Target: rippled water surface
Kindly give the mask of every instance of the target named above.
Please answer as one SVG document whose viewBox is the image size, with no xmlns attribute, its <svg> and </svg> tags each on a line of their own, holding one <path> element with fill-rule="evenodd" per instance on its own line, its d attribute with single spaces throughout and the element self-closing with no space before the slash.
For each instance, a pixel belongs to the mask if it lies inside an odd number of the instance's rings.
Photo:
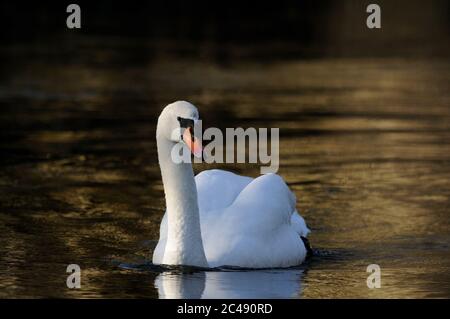
<svg viewBox="0 0 450 319">
<path fill-rule="evenodd" d="M 136 48 L 131 44 L 92 50 L 88 41 L 78 48 L 78 54 L 56 58 L 48 52 L 15 46 L 1 49 L 4 55 L 0 86 L 0 297 L 263 297 L 273 298 L 412 297 L 450 297 L 449 205 L 450 187 L 450 64 L 444 60 L 357 59 L 272 60 L 253 62 L 237 59 L 224 63 L 213 58 L 180 57 L 174 54 L 146 54 L 145 48 Z M 298 196 L 297 207 L 312 230 L 310 238 L 317 255 L 300 268 L 253 271 L 223 271 L 163 270 L 148 265 L 159 230 L 159 223 L 164 212 L 164 200 L 156 153 L 155 128 L 157 117 L 163 106 L 177 99 L 189 100 L 198 106 L 206 127 L 280 127 L 280 173 Z M 218 167 L 251 176 L 259 174 L 258 165 L 196 164 L 195 171 Z M 66 289 L 66 265 L 78 263 L 82 270 L 82 289 Z M 380 265 L 382 273 L 382 289 L 368 289 L 366 267 L 373 263 Z M 122 55 L 127 55 L 129 63 L 123 63 Z"/>
</svg>

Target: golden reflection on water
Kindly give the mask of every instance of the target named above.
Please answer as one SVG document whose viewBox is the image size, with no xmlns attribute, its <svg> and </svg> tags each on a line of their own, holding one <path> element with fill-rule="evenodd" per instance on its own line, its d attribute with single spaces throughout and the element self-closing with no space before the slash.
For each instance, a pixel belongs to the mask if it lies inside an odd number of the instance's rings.
<svg viewBox="0 0 450 319">
<path fill-rule="evenodd" d="M 165 277 L 155 273 L 125 270 L 116 266 L 116 261 L 137 262 L 151 258 L 151 250 L 158 237 L 160 220 L 164 210 L 163 191 L 157 164 L 154 135 L 157 115 L 165 104 L 177 99 L 187 99 L 199 106 L 204 126 L 233 127 L 280 127 L 280 172 L 298 197 L 298 208 L 312 229 L 311 242 L 322 254 L 311 261 L 301 275 L 294 273 L 295 281 L 281 275 L 272 285 L 285 285 L 280 291 L 295 291 L 288 297 L 315 298 L 351 297 L 385 298 L 398 297 L 447 297 L 450 290 L 449 270 L 450 120 L 448 85 L 450 65 L 444 61 L 381 59 L 328 59 L 305 61 L 274 62 L 269 64 L 239 63 L 226 67 L 180 59 L 158 58 L 143 68 L 118 66 L 106 69 L 74 64 L 60 66 L 37 62 L 30 64 L 28 70 L 13 74 L 0 98 L 9 111 L 0 115 L 0 122 L 10 127 L 7 133 L 14 143 L 3 140 L 1 146 L 11 157 L 3 159 L 0 174 L 0 266 L 0 297 L 26 296 L 35 297 L 159 297 L 162 293 L 158 286 L 197 285 L 201 279 L 205 291 L 223 296 L 231 279 L 214 274 L 184 279 L 176 274 Z M 78 262 L 84 271 L 82 290 L 65 289 L 65 266 Z M 382 270 L 382 289 L 368 290 L 366 268 L 369 263 L 378 263 Z M 258 165 L 210 165 L 195 165 L 196 171 L 219 167 L 254 176 L 258 174 Z M 255 297 L 265 296 L 256 287 L 248 292 Z M 234 297 L 240 291 L 229 291 Z"/>
</svg>

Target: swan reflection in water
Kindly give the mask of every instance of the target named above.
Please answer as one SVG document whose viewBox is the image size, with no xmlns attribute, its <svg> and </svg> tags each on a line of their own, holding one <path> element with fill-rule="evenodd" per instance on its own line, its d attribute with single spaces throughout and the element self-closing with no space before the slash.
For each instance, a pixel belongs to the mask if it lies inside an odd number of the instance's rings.
<svg viewBox="0 0 450 319">
<path fill-rule="evenodd" d="M 161 299 L 198 299 L 202 298 L 217 299 L 230 299 L 239 298 L 243 299 L 278 298 L 299 298 L 301 295 L 301 281 L 304 269 L 281 269 L 279 270 L 231 271 L 213 271 L 189 273 L 184 273 L 164 272 L 158 275 L 155 280 L 155 286 Z"/>
</svg>

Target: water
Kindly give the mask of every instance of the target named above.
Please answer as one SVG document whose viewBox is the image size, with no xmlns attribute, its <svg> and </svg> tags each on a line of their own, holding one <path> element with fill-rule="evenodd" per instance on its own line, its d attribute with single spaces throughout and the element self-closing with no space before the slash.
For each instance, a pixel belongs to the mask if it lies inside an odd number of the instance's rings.
<svg viewBox="0 0 450 319">
<path fill-rule="evenodd" d="M 450 152 L 449 61 L 436 59 L 288 59 L 229 59 L 225 61 L 205 49 L 201 59 L 193 55 L 162 50 L 156 53 L 131 41 L 115 46 L 92 39 L 55 55 L 52 47 L 15 45 L 2 48 L 3 69 L 0 82 L 0 297 L 150 297 L 351 298 L 391 298 L 450 297 L 449 209 Z M 164 211 L 164 200 L 157 159 L 155 140 L 156 119 L 163 106 L 178 99 L 190 100 L 198 106 L 206 127 L 280 127 L 280 173 L 298 196 L 298 208 L 312 230 L 309 238 L 317 254 L 303 266 L 295 268 L 252 271 L 226 270 L 202 271 L 158 268 L 148 264 L 158 237 L 159 224 Z M 82 288 L 74 291 L 66 287 L 66 266 L 73 263 L 80 265 L 82 272 Z M 214 165 L 198 164 L 195 172 L 217 167 L 252 176 L 259 174 L 258 165 Z M 368 289 L 366 267 L 373 263 L 380 265 L 382 273 L 382 289 Z"/>
</svg>

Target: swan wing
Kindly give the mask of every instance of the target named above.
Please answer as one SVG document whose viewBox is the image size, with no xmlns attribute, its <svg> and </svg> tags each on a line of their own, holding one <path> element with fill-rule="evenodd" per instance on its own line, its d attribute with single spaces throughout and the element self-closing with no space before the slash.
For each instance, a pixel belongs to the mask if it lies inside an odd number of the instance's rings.
<svg viewBox="0 0 450 319">
<path fill-rule="evenodd" d="M 199 173 L 195 178 L 197 188 L 199 209 L 201 214 L 225 208 L 231 205 L 246 186 L 252 182 L 254 178 L 238 175 L 227 171 L 216 169 L 211 170 L 206 170 Z"/>
<path fill-rule="evenodd" d="M 309 231 L 303 218 L 298 213 L 296 209 L 296 196 L 289 188 L 281 176 L 275 174 L 266 174 L 255 179 L 248 184 L 234 201 L 233 205 L 240 206 L 240 211 L 244 211 L 254 215 L 255 220 L 247 218 L 253 223 L 258 223 L 259 229 L 264 229 L 264 226 L 291 225 L 298 235 L 306 237 Z M 237 209 L 232 210 L 237 211 Z"/>
<path fill-rule="evenodd" d="M 216 214 L 212 213 L 207 215 L 215 215 L 219 218 L 202 220 L 202 234 L 206 255 L 211 266 L 230 265 L 259 268 L 268 267 L 286 267 L 300 264 L 306 256 L 306 250 L 298 233 L 306 233 L 306 225 L 302 226 L 303 219 L 297 214 L 295 208 L 296 200 L 294 195 L 280 176 L 275 174 L 266 174 L 254 179 L 241 191 L 232 204 Z M 295 226 L 291 223 L 293 218 Z"/>
</svg>

